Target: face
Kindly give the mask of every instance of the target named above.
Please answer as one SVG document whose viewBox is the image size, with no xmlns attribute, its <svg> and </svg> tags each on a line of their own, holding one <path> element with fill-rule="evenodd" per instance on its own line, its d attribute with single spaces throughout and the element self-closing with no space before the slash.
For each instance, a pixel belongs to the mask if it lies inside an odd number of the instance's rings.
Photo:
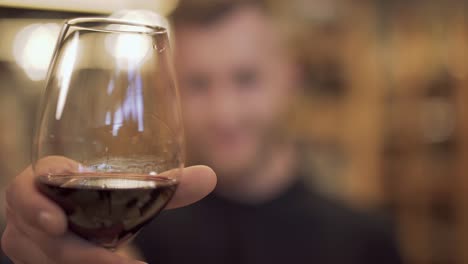
<svg viewBox="0 0 468 264">
<path fill-rule="evenodd" d="M 275 136 L 278 132 L 294 90 L 292 68 L 272 23 L 261 11 L 254 8 L 244 8 L 233 12 L 210 26 L 184 25 L 176 28 L 176 68 L 179 80 L 189 157 L 195 162 L 211 166 L 220 177 L 219 183 L 236 180 L 242 174 L 255 168 L 264 163 L 274 149 L 277 140 Z"/>
</svg>

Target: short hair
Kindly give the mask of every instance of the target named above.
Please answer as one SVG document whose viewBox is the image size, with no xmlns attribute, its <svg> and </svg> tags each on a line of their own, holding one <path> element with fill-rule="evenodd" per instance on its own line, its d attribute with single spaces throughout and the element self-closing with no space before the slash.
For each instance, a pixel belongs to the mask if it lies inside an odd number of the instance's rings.
<svg viewBox="0 0 468 264">
<path fill-rule="evenodd" d="M 266 10 L 267 5 L 267 1 L 263 0 L 180 0 L 178 6 L 171 15 L 171 20 L 176 26 L 181 24 L 190 25 L 206 26 L 217 22 L 228 15 L 242 7 L 257 7 Z"/>
</svg>

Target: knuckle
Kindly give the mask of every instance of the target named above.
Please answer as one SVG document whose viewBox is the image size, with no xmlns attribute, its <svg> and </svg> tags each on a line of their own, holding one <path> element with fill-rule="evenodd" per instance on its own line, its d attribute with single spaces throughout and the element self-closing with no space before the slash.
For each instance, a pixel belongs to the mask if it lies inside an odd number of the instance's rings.
<svg viewBox="0 0 468 264">
<path fill-rule="evenodd" d="M 20 194 L 23 192 L 22 188 L 22 184 L 19 183 L 17 179 L 16 179 L 11 182 L 10 182 L 5 190 L 5 203 L 7 207 L 14 208 L 14 205 L 17 204 L 18 200 L 18 194 Z"/>
<path fill-rule="evenodd" d="M 14 188 L 17 188 L 14 185 L 13 181 L 11 184 L 10 182 L 5 190 L 5 195 L 4 193 L 5 199 L 6 207 L 11 207 L 14 200 Z"/>
<path fill-rule="evenodd" d="M 46 243 L 41 246 L 46 255 L 52 260 L 53 260 L 58 263 L 70 263 L 71 260 L 69 255 L 70 255 L 63 243 Z"/>
<path fill-rule="evenodd" d="M 55 259 L 59 258 L 63 253 L 63 247 L 60 242 L 56 244 L 49 241 L 41 241 L 40 245 L 39 246 L 45 254 L 49 256 L 50 258 Z"/>
<path fill-rule="evenodd" d="M 113 257 L 108 256 L 107 253 L 100 252 L 92 249 L 88 250 L 75 250 L 70 246 L 65 246 L 61 245 L 57 247 L 54 247 L 54 251 L 49 253 L 49 258 L 53 260 L 58 263 L 67 264 L 89 263 L 110 264 L 127 264 L 127 262 L 121 260 L 121 258 Z"/>
<path fill-rule="evenodd" d="M 4 253 L 8 256 L 12 257 L 16 252 L 13 240 L 14 240 L 15 236 L 16 235 L 11 233 L 15 231 L 13 231 L 10 225 L 7 225 L 7 226 L 1 238 L 1 246 Z"/>
</svg>

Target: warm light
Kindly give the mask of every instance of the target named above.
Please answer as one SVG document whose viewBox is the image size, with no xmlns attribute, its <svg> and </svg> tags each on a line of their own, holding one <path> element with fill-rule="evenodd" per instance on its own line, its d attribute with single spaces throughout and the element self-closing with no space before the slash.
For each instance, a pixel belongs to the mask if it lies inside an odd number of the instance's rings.
<svg viewBox="0 0 468 264">
<path fill-rule="evenodd" d="M 152 48 L 152 40 L 144 35 L 128 33 L 122 33 L 120 34 L 109 35 L 106 41 L 106 48 L 119 62 L 119 66 L 124 67 L 129 67 L 143 62 Z M 123 10 L 117 12 L 110 16 L 112 18 L 122 19 L 124 20 L 163 27 L 167 29 L 169 25 L 167 19 L 153 12 L 146 10 Z M 132 29 L 132 26 L 118 26 L 120 30 Z M 115 29 L 114 25 L 111 29 Z"/>
<path fill-rule="evenodd" d="M 151 48 L 151 39 L 145 36 L 136 34 L 128 33 L 124 33 L 122 34 L 117 34 L 109 35 L 106 41 L 106 49 L 119 61 L 119 65 L 123 67 L 133 65 L 137 65 L 143 61 L 148 54 Z"/>
<path fill-rule="evenodd" d="M 13 54 L 16 61 L 23 69 L 30 79 L 36 81 L 45 79 L 48 67 L 53 54 L 56 41 L 59 34 L 60 28 L 57 24 L 50 23 L 48 24 L 32 24 L 24 28 L 18 32 L 13 43 Z"/>
<path fill-rule="evenodd" d="M 173 9 L 177 6 L 179 0 L 154 0 L 150 1 L 146 0 L 130 0 L 108 1 L 84 0 L 17 0 L 0 0 L 1 6 L 9 6 L 18 8 L 54 10 L 65 11 L 71 11 L 83 13 L 93 13 L 102 14 L 114 12 L 114 11 L 124 9 L 144 9 L 153 10 L 161 14 L 170 14 Z"/>
</svg>

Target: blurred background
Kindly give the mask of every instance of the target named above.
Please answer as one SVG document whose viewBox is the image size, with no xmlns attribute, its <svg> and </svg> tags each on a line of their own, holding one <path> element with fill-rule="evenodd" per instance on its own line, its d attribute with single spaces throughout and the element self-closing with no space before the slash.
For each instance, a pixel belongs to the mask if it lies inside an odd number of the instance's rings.
<svg viewBox="0 0 468 264">
<path fill-rule="evenodd" d="M 468 22 L 468 2 L 464 0 L 356 0 L 271 0 L 277 16 L 288 31 L 291 46 L 304 72 L 303 84 L 305 95 L 297 105 L 297 111 L 290 127 L 301 143 L 307 164 L 314 173 L 310 181 L 322 191 L 360 209 L 376 211 L 390 216 L 397 225 L 400 247 L 408 264 L 468 264 L 468 177 L 464 174 L 468 167 Z M 43 87 L 47 68 L 62 21 L 70 17 L 114 14 L 118 17 L 152 17 L 150 11 L 167 17 L 177 4 L 177 0 L 102 1 L 82 0 L 66 1 L 0 0 L 0 188 L 4 188 L 8 181 L 30 163 L 31 136 L 39 97 Z M 148 10 L 135 13 L 136 8 Z"/>
</svg>

